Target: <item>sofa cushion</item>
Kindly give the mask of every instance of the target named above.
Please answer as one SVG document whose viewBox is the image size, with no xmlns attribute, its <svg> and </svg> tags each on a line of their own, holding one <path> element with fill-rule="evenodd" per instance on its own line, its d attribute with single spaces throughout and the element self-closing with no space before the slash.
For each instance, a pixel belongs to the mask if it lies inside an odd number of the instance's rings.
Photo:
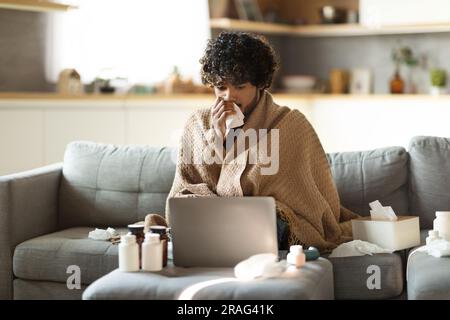
<svg viewBox="0 0 450 320">
<path fill-rule="evenodd" d="M 117 226 L 122 226 L 144 219 L 145 215 L 151 212 L 155 212 L 164 215 L 166 198 L 173 182 L 175 171 L 175 159 L 176 150 L 172 148 L 158 148 L 138 145 L 120 146 L 87 142 L 73 142 L 68 145 L 65 153 L 63 171 L 60 188 L 59 211 L 59 222 L 61 228 L 77 226 L 94 226 L 98 227 Z"/>
<path fill-rule="evenodd" d="M 335 182 L 343 205 L 354 212 L 363 215 L 368 215 L 370 210 L 369 203 L 379 199 L 381 203 L 386 206 L 390 205 L 398 215 L 403 215 L 408 214 L 407 173 L 407 169 L 408 155 L 405 149 L 401 147 L 388 147 L 369 151 L 333 153 L 327 155 Z"/>
<path fill-rule="evenodd" d="M 83 291 L 86 289 L 87 285 L 81 285 L 79 290 L 76 288 L 69 290 L 66 283 L 62 283 L 50 281 L 36 281 L 30 280 L 16 279 L 13 281 L 14 289 L 14 300 L 81 300 Z"/>
<path fill-rule="evenodd" d="M 448 257 L 438 258 L 431 256 L 424 252 L 412 251 L 409 256 L 407 268 L 407 285 L 408 299 L 413 300 L 423 300 L 427 299 L 446 300 L 450 300 L 450 258 Z"/>
<path fill-rule="evenodd" d="M 217 299 L 221 300 L 236 299 L 315 299 L 333 299 L 333 278 L 332 265 L 328 260 L 322 258 L 318 260 L 309 262 L 299 270 L 294 267 L 288 270 L 283 276 L 275 278 L 240 281 L 234 277 L 234 268 L 179 268 L 170 264 L 160 272 L 144 272 L 126 273 L 116 270 L 101 278 L 90 285 L 83 293 L 83 299 L 92 300 L 118 299 L 123 300 L 174 299 Z"/>
<path fill-rule="evenodd" d="M 335 295 L 335 299 L 390 299 L 398 296 L 403 292 L 404 273 L 401 253 L 394 253 L 392 254 L 378 254 L 362 256 L 333 258 L 327 258 L 333 263 Z M 380 287 L 368 287 L 368 281 L 371 285 L 376 284 L 376 267 L 379 267 L 380 283 Z"/>
<path fill-rule="evenodd" d="M 410 182 L 410 210 L 411 214 L 420 216 L 420 220 L 421 228 L 428 229 L 433 228 L 433 222 L 436 211 L 449 210 L 450 206 L 450 138 L 446 138 L 420 136 L 412 138 L 409 146 L 410 162 L 409 168 Z"/>
<path fill-rule="evenodd" d="M 71 274 L 66 273 L 69 266 L 74 265 L 80 267 L 82 284 L 88 284 L 118 267 L 118 246 L 108 241 L 101 241 L 89 239 L 88 234 L 93 228 L 72 228 L 38 237 L 24 242 L 18 245 L 15 250 L 13 258 L 13 270 L 16 277 L 29 280 L 38 280 L 62 282 L 65 283 Z M 118 232 L 125 233 L 126 229 L 116 229 Z"/>
</svg>

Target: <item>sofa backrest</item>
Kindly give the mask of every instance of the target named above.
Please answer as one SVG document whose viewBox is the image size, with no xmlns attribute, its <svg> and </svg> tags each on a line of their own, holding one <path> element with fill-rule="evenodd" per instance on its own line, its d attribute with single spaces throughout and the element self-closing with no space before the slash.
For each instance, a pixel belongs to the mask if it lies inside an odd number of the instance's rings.
<svg viewBox="0 0 450 320">
<path fill-rule="evenodd" d="M 59 224 L 61 228 L 74 226 L 107 227 L 121 226 L 141 220 L 150 212 L 165 214 L 166 199 L 172 185 L 175 172 L 176 149 L 134 145 L 120 146 L 81 141 L 69 143 L 66 149 L 60 187 L 59 208 Z M 389 147 L 369 151 L 357 152 L 347 152 L 327 154 L 333 176 L 343 205 L 349 209 L 361 215 L 369 215 L 369 202 L 379 199 L 383 205 L 390 205 L 399 215 L 408 214 L 408 154 L 403 147 Z"/>
<path fill-rule="evenodd" d="M 409 170 L 410 182 L 410 210 L 411 214 L 420 216 L 420 220 L 421 228 L 432 229 L 436 211 L 450 211 L 450 138 L 419 136 L 412 139 L 409 146 L 410 162 Z"/>
<path fill-rule="evenodd" d="M 408 152 L 402 147 L 387 147 L 368 151 L 335 153 L 327 154 L 331 169 L 340 197 L 342 205 L 356 213 L 363 215 L 370 215 L 370 210 L 369 203 L 378 199 L 385 206 L 391 206 L 398 215 L 408 215 Z"/>
<path fill-rule="evenodd" d="M 143 220 L 146 214 L 153 212 L 165 215 L 165 202 L 173 181 L 175 172 L 175 164 L 173 160 L 175 149 L 133 145 L 123 146 L 80 141 L 70 143 L 67 147 L 65 152 L 59 199 L 59 224 L 60 228 L 75 226 L 116 227 Z"/>
</svg>

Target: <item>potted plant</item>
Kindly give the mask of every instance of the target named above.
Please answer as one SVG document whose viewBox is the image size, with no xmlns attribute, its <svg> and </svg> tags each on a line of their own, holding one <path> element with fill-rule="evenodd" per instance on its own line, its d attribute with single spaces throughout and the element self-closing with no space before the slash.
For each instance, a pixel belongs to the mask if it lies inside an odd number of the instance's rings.
<svg viewBox="0 0 450 320">
<path fill-rule="evenodd" d="M 447 75 L 445 70 L 436 68 L 437 69 L 434 69 L 430 70 L 431 92 L 432 95 L 437 95 L 446 93 L 447 79 Z"/>
</svg>

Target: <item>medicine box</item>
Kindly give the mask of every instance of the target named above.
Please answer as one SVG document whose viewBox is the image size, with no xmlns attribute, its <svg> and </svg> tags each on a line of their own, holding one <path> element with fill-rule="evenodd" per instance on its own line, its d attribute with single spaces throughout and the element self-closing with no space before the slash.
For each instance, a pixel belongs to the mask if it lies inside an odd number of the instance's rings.
<svg viewBox="0 0 450 320">
<path fill-rule="evenodd" d="M 415 216 L 398 216 L 398 220 L 394 221 L 376 220 L 371 220 L 371 216 L 352 219 L 352 228 L 354 240 L 361 240 L 373 243 L 383 248 L 396 251 L 413 247 L 420 245 L 420 236 L 419 217 Z"/>
</svg>

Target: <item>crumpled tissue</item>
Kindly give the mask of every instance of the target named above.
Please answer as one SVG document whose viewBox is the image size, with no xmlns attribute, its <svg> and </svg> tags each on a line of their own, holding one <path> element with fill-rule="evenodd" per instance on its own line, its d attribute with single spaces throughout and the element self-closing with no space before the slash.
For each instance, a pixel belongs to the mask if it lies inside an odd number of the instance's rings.
<svg viewBox="0 0 450 320">
<path fill-rule="evenodd" d="M 369 203 L 369 205 L 372 210 L 370 210 L 371 219 L 374 220 L 384 220 L 395 221 L 398 219 L 397 216 L 393 210 L 392 207 L 388 206 L 382 206 L 382 205 L 377 199 L 376 201 Z"/>
<path fill-rule="evenodd" d="M 245 117 L 240 108 L 234 103 L 233 102 L 233 106 L 236 113 L 230 116 L 225 120 L 226 130 L 226 134 L 227 136 L 230 130 L 230 129 L 242 126 L 245 122 L 243 121 Z"/>
<path fill-rule="evenodd" d="M 349 242 L 341 244 L 333 250 L 329 257 L 343 257 L 356 256 L 371 255 L 379 253 L 391 253 L 394 251 L 392 250 L 382 248 L 375 244 L 368 242 L 360 240 L 354 240 Z"/>
<path fill-rule="evenodd" d="M 258 278 L 271 278 L 279 276 L 284 273 L 287 267 L 287 262 L 284 260 L 278 261 L 278 256 L 271 253 L 261 254 L 254 255 L 247 259 L 240 262 L 236 265 L 234 269 L 235 277 L 242 280 L 250 280 Z"/>
<path fill-rule="evenodd" d="M 88 238 L 95 240 L 108 240 L 119 235 L 119 233 L 114 229 L 109 227 L 106 230 L 97 228 L 93 231 L 89 232 Z"/>
<path fill-rule="evenodd" d="M 427 245 L 417 248 L 414 252 L 417 251 L 422 252 L 426 252 L 431 256 L 440 258 L 441 257 L 450 256 L 450 242 L 444 239 L 438 239 L 440 240 L 435 240 L 431 242 Z"/>
</svg>

